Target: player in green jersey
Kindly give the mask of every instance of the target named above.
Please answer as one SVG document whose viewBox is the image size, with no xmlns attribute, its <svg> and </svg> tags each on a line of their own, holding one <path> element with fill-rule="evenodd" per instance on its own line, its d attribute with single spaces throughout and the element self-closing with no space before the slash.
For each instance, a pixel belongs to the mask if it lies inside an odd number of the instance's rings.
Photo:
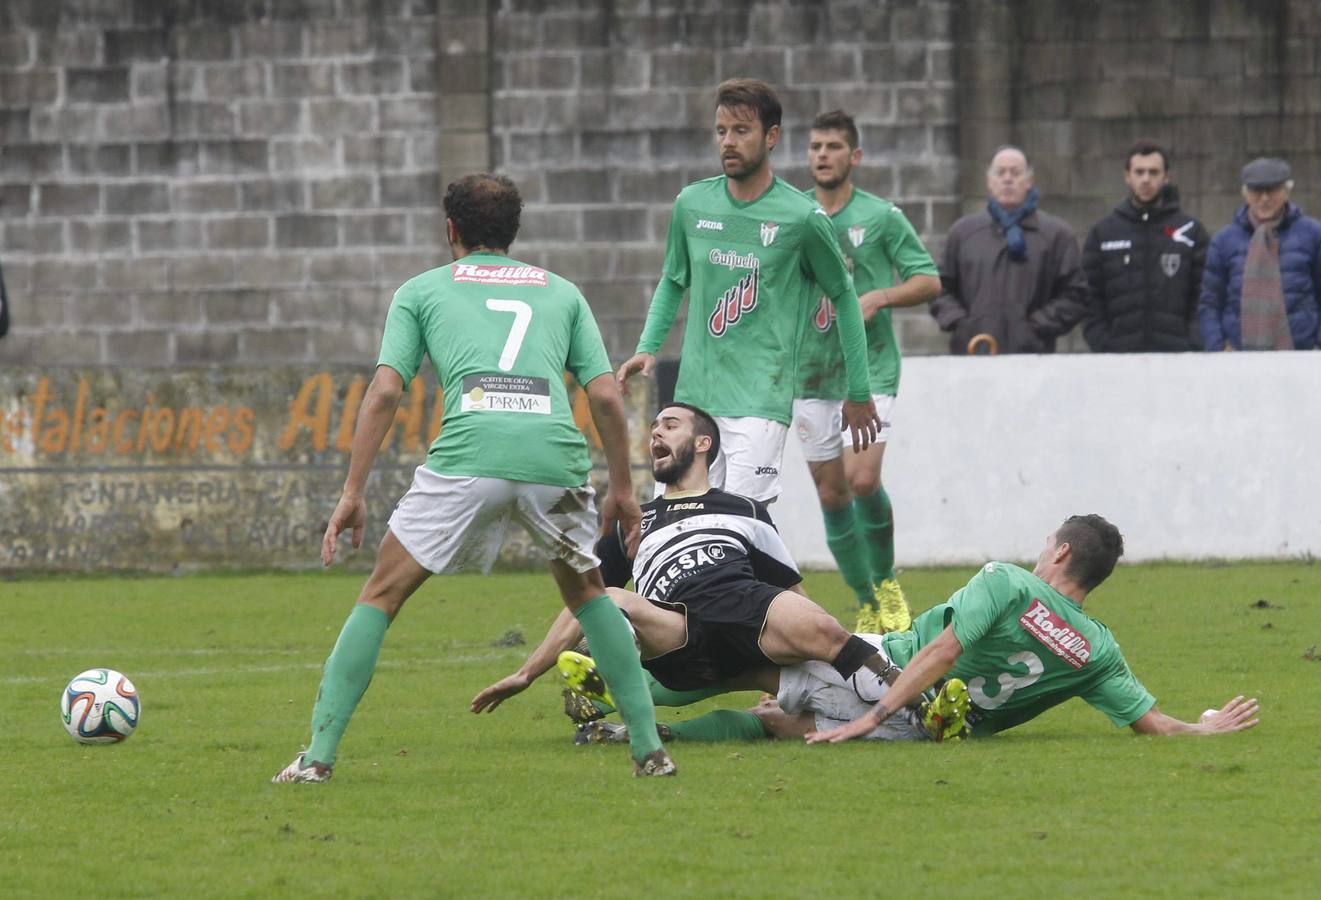
<svg viewBox="0 0 1321 900">
<path fill-rule="evenodd" d="M 770 503 L 780 494 L 779 473 L 796 384 L 797 352 L 808 309 L 821 289 L 835 302 L 847 376 L 841 425 L 850 429 L 855 449 L 869 446 L 879 425 L 867 378 L 866 337 L 855 291 L 827 216 L 817 203 L 772 174 L 768 156 L 780 138 L 781 104 L 770 85 L 751 79 L 732 79 L 717 87 L 715 135 L 724 175 L 692 183 L 676 199 L 668 234 L 664 267 L 635 353 L 616 373 L 622 387 L 634 372 L 649 375 L 686 291 L 690 300 L 674 399 L 706 409 L 719 424 L 722 451 L 712 467 L 712 484 L 725 490 Z"/>
<path fill-rule="evenodd" d="M 600 669 L 642 740 L 631 743 L 636 775 L 671 775 L 676 769 L 655 735 L 654 714 L 627 621 L 606 595 L 593 545 L 597 528 L 586 443 L 573 422 L 562 375 L 567 368 L 584 388 L 608 459 L 609 484 L 603 506 L 606 527 L 635 528 L 642 515 L 632 493 L 626 420 L 622 399 L 591 310 L 575 285 L 545 270 L 510 259 L 506 253 L 518 230 L 522 201 L 514 184 L 504 176 L 471 175 L 450 185 L 444 199 L 448 239 L 456 262 L 418 275 L 398 289 L 389 310 L 376 373 L 360 407 L 345 487 L 323 536 L 322 562 L 332 563 L 340 533 L 351 530 L 354 548 L 362 543 L 366 517 L 364 490 L 372 464 L 404 393 L 426 354 L 430 357 L 445 397 L 441 432 L 390 519 L 373 568 L 326 664 L 312 715 L 312 745 L 272 779 L 276 782 L 317 783 L 329 780 L 340 739 L 373 674 L 386 629 L 408 598 L 429 576 L 474 568 L 489 570 L 512 517 L 546 553 L 563 601 L 598 650 Z"/>
<path fill-rule="evenodd" d="M 994 733 L 1020 724 L 1077 695 L 1106 715 L 1117 726 L 1127 726 L 1141 734 L 1222 733 L 1245 730 L 1257 725 L 1258 701 L 1237 697 L 1196 723 L 1184 722 L 1157 710 L 1154 698 L 1133 675 L 1109 629 L 1082 611 L 1086 596 L 1109 575 L 1123 550 L 1122 536 L 1113 525 L 1098 515 L 1073 516 L 1048 537 L 1032 573 L 1004 563 L 990 562 L 950 600 L 918 616 L 911 631 L 883 637 L 888 651 L 903 672 L 873 708 L 850 723 L 806 734 L 809 743 L 836 743 L 867 734 L 941 678 L 958 678 L 966 683 L 973 704 L 968 718 L 974 735 Z"/>
<path fill-rule="evenodd" d="M 823 293 L 809 315 L 799 353 L 799 376 L 794 409 L 794 423 L 814 481 L 823 513 L 827 543 L 847 584 L 854 592 L 860 607 L 855 632 L 905 631 L 912 624 L 908 606 L 895 574 L 892 505 L 880 477 L 900 372 L 900 352 L 891 321 L 891 309 L 929 302 L 940 293 L 938 268 L 900 208 L 853 185 L 852 172 L 862 158 L 857 127 L 849 114 L 836 110 L 818 115 L 811 127 L 807 159 L 815 183 L 814 198 L 830 216 L 833 230 L 853 276 L 867 330 L 870 388 L 882 423 L 875 444 L 846 454 L 840 436 L 840 403 L 847 389 L 840 369 L 841 351 L 832 301 Z"/>
<path fill-rule="evenodd" d="M 927 728 L 917 729 L 912 705 L 940 678 L 965 683 L 971 703 L 966 719 L 974 736 L 989 735 L 1021 724 L 1077 695 L 1106 715 L 1115 725 L 1146 734 L 1213 734 L 1243 731 L 1257 725 L 1258 701 L 1238 696 L 1191 724 L 1157 710 L 1154 698 L 1133 675 L 1109 629 L 1082 611 L 1086 596 L 1109 575 L 1123 548 L 1118 529 L 1098 515 L 1073 516 L 1048 538 L 1032 573 L 1002 562 L 990 562 L 946 602 L 918 615 L 910 631 L 865 636 L 901 672 L 889 682 L 874 676 L 877 665 L 845 678 L 817 661 L 752 673 L 737 687 L 762 689 L 777 698 L 750 711 L 722 710 L 662 729 L 667 736 L 689 740 L 719 740 L 806 736 L 809 742 L 836 742 L 858 737 L 883 740 L 928 738 Z M 617 727 L 597 725 L 589 731 L 612 740 L 630 733 Z M 697 701 L 700 695 L 671 697 L 652 689 L 667 706 Z"/>
</svg>

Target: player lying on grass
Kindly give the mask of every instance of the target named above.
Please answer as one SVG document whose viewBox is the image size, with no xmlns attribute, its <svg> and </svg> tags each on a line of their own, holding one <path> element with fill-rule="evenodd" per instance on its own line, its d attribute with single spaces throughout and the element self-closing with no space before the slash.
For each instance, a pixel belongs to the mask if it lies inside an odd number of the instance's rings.
<svg viewBox="0 0 1321 900">
<path fill-rule="evenodd" d="M 719 449 L 719 430 L 710 416 L 696 407 L 677 403 L 663 408 L 652 425 L 652 450 L 654 478 L 666 486 L 662 496 L 643 505 L 640 545 L 630 565 L 622 529 L 615 528 L 596 545 L 611 598 L 629 614 L 639 640 L 643 666 L 668 690 L 705 696 L 746 687 L 738 678 L 758 669 L 816 660 L 847 680 L 865 668 L 882 679 L 897 673 L 877 647 L 843 629 L 836 619 L 801 593 L 801 578 L 762 503 L 709 487 L 707 466 Z M 474 712 L 493 710 L 553 666 L 560 652 L 575 645 L 583 633 L 568 613 L 560 615 L 546 637 L 518 671 L 480 692 L 470 704 Z M 642 596 L 621 589 L 631 576 Z"/>
<path fill-rule="evenodd" d="M 509 259 L 507 252 L 518 231 L 522 201 L 514 184 L 504 176 L 472 175 L 449 185 L 444 200 L 448 238 L 456 262 L 413 277 L 397 291 L 389 309 L 376 373 L 360 408 L 344 490 L 325 530 L 322 563 L 332 563 L 339 533 L 351 529 L 354 548 L 362 543 L 366 517 L 364 491 L 374 457 L 425 354 L 430 357 L 445 394 L 442 430 L 391 517 L 373 568 L 325 666 L 313 711 L 311 745 L 273 778 L 274 782 L 317 783 L 329 780 L 340 739 L 374 672 L 386 629 L 408 599 L 430 576 L 473 568 L 490 569 L 512 517 L 546 553 L 566 610 L 599 649 L 602 672 L 635 729 L 632 747 L 636 775 L 674 775 L 674 764 L 654 733 L 654 714 L 626 620 L 606 595 L 592 546 L 597 527 L 587 446 L 572 417 L 562 374 L 568 369 L 584 387 L 607 459 L 609 483 L 603 509 L 606 521 L 630 532 L 641 515 L 632 493 L 625 411 L 599 331 L 586 301 L 575 285 L 543 269 Z"/>
<path fill-rule="evenodd" d="M 918 616 L 912 630 L 874 638 L 902 671 L 885 692 L 870 698 L 858 687 L 815 663 L 759 673 L 754 686 L 779 693 L 780 709 L 766 703 L 753 712 L 719 711 L 726 736 L 756 736 L 752 723 L 759 722 L 769 737 L 805 735 L 810 743 L 837 742 L 861 736 L 875 737 L 893 719 L 908 720 L 907 706 L 942 679 L 966 683 L 971 702 L 966 718 L 974 736 L 991 734 L 1023 723 L 1076 695 L 1104 713 L 1116 724 L 1143 734 L 1215 734 L 1242 731 L 1257 725 L 1258 701 L 1239 696 L 1192 724 L 1161 713 L 1152 695 L 1134 677 L 1109 629 L 1082 611 L 1087 594 L 1108 577 L 1123 549 L 1120 532 L 1100 515 L 1073 516 L 1048 538 L 1032 573 L 1013 565 L 991 561 L 950 599 Z M 684 724 L 678 736 L 714 734 L 698 718 Z M 593 734 L 619 739 L 628 732 L 597 725 Z M 832 710 L 848 710 L 846 717 Z"/>
</svg>

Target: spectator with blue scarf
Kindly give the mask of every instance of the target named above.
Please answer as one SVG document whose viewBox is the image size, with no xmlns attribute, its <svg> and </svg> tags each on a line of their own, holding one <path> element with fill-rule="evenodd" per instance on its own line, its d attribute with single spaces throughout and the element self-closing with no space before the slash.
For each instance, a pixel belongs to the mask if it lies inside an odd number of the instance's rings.
<svg viewBox="0 0 1321 900">
<path fill-rule="evenodd" d="M 1054 353 L 1056 339 L 1071 330 L 1086 313 L 1087 286 L 1076 238 L 1066 222 L 1037 208 L 1039 197 L 1026 155 L 1016 147 L 1004 146 L 996 151 L 987 172 L 989 200 L 986 210 L 958 219 L 948 234 L 940 268 L 942 293 L 931 305 L 931 312 L 943 330 L 951 333 L 951 353 L 972 353 L 979 344 L 999 353 Z"/>
</svg>

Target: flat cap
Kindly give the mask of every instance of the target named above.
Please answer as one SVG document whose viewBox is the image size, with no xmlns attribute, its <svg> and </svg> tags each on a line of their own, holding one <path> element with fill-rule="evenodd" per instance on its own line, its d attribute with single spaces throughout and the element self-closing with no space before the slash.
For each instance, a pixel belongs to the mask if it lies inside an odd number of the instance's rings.
<svg viewBox="0 0 1321 900">
<path fill-rule="evenodd" d="M 1244 186 L 1255 189 L 1264 189 L 1271 188 L 1284 183 L 1291 178 L 1291 170 L 1289 164 L 1283 159 L 1262 157 L 1254 160 L 1244 166 L 1241 173 L 1241 179 Z"/>
</svg>

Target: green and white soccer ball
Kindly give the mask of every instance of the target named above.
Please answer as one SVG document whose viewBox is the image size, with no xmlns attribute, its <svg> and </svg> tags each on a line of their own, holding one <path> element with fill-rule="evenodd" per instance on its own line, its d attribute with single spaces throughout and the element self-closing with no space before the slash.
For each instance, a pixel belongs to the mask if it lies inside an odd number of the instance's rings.
<svg viewBox="0 0 1321 900">
<path fill-rule="evenodd" d="M 76 741 L 87 744 L 120 742 L 130 736 L 139 723 L 141 707 L 136 689 L 128 678 L 115 670 L 98 668 L 85 671 L 74 677 L 65 688 L 61 700 L 61 713 L 64 727 Z"/>
</svg>

